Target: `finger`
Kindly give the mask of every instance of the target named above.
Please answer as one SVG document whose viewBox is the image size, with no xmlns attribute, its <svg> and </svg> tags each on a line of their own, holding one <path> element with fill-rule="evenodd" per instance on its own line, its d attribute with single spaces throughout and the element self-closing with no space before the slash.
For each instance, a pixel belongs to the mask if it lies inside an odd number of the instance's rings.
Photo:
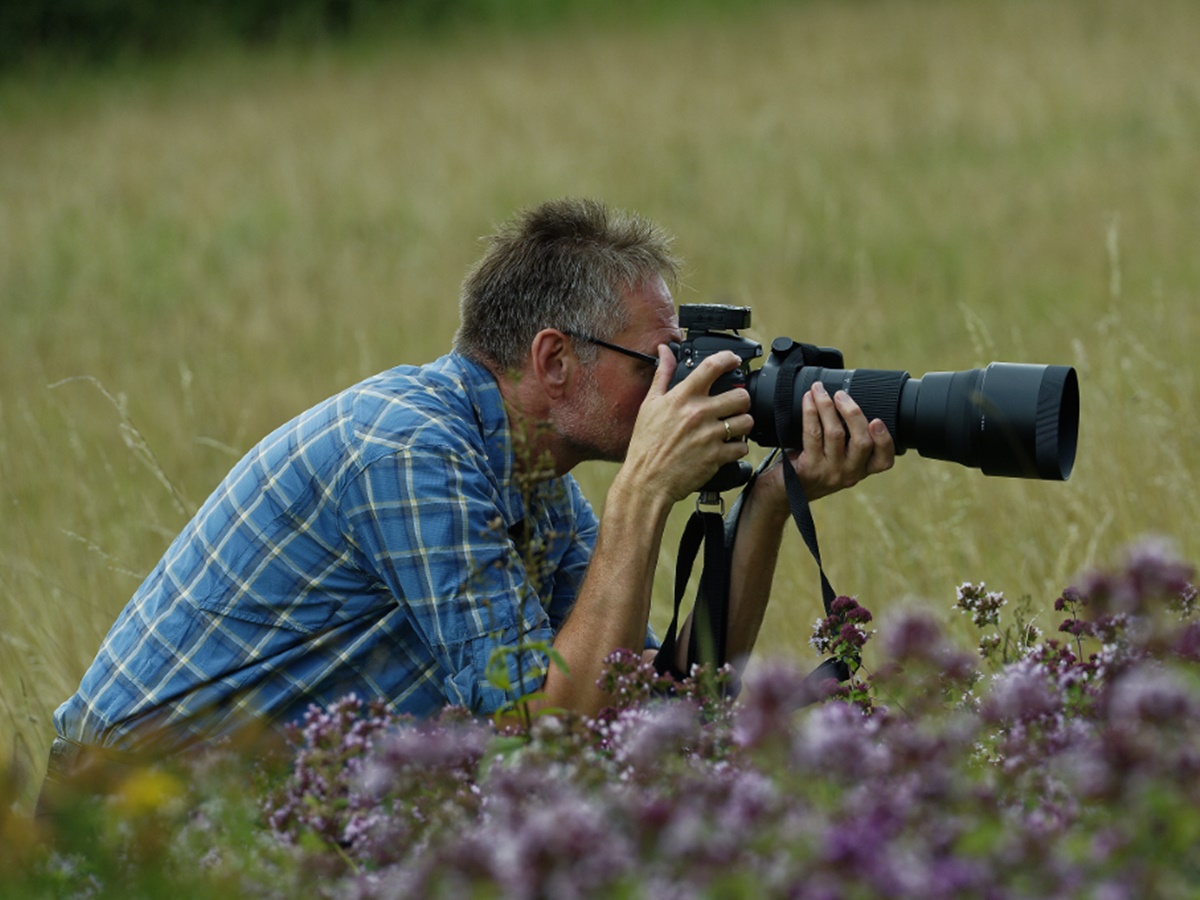
<svg viewBox="0 0 1200 900">
<path fill-rule="evenodd" d="M 717 457 L 719 462 L 723 464 L 740 459 L 749 453 L 749 447 L 746 441 L 734 431 L 731 424 L 730 429 L 733 436 L 727 441 L 725 437 L 725 432 L 723 426 L 717 440 Z M 729 420 L 723 420 L 722 427 L 724 422 Z"/>
<path fill-rule="evenodd" d="M 740 357 L 732 351 L 722 351 L 705 358 L 687 375 L 682 384 L 687 386 L 689 390 L 695 394 L 708 394 L 713 385 L 720 376 L 737 368 L 741 363 Z"/>
<path fill-rule="evenodd" d="M 868 422 L 865 413 L 854 399 L 846 391 L 838 391 L 834 396 L 834 402 L 848 431 L 846 461 L 852 468 L 861 468 L 867 474 L 873 474 L 887 470 L 893 466 L 895 453 L 894 441 L 884 422 L 877 418 Z"/>
<path fill-rule="evenodd" d="M 746 456 L 749 452 L 749 445 L 743 440 L 735 440 L 722 445 L 722 450 L 725 455 L 721 460 L 722 464 L 736 461 Z"/>
<path fill-rule="evenodd" d="M 846 450 L 846 433 L 845 428 L 834 402 L 821 382 L 813 382 L 812 391 L 822 430 L 823 440 L 823 451 L 825 456 L 837 460 L 844 458 Z"/>
<path fill-rule="evenodd" d="M 712 396 L 711 403 L 712 409 L 716 416 L 722 419 L 748 412 L 750 408 L 750 395 L 744 388 L 734 388 Z"/>
<path fill-rule="evenodd" d="M 736 440 L 746 441 L 755 428 L 753 416 L 747 413 L 743 413 L 729 418 L 732 431 Z"/>
<path fill-rule="evenodd" d="M 846 391 L 838 391 L 834 396 L 834 401 L 838 411 L 848 433 L 845 444 L 846 452 L 846 462 L 851 469 L 865 469 L 875 450 L 875 442 L 865 415 L 859 406 Z"/>
<path fill-rule="evenodd" d="M 647 395 L 662 395 L 666 393 L 677 364 L 674 354 L 667 344 L 659 344 L 657 348 L 659 363 Z"/>
<path fill-rule="evenodd" d="M 869 428 L 874 444 L 874 450 L 868 468 L 869 474 L 876 474 L 887 470 L 893 467 L 895 458 L 895 450 L 894 439 L 881 418 L 870 421 Z"/>
<path fill-rule="evenodd" d="M 814 391 L 810 389 L 803 394 L 802 401 L 802 451 L 810 461 L 824 456 L 824 432 L 814 396 Z"/>
<path fill-rule="evenodd" d="M 728 442 L 743 442 L 753 429 L 754 422 L 752 416 L 745 414 L 735 414 L 721 419 L 720 423 L 725 430 L 721 433 L 722 440 Z"/>
</svg>

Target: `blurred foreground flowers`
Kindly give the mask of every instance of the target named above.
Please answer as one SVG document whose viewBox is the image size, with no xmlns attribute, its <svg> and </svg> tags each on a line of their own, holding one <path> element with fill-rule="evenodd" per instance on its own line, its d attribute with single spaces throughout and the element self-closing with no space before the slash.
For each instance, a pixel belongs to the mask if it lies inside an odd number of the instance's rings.
<svg viewBox="0 0 1200 900">
<path fill-rule="evenodd" d="M 730 699 L 729 673 L 700 672 L 666 700 L 659 677 L 632 654 L 614 654 L 606 679 L 619 704 L 595 719 L 544 715 L 524 735 L 504 735 L 458 709 L 425 723 L 402 720 L 353 696 L 309 714 L 295 732 L 296 754 L 278 773 L 221 751 L 184 771 L 143 774 L 107 799 L 85 801 L 62 823 L 55 852 L 25 836 L 7 813 L 0 862 L 13 873 L 0 895 L 260 896 L 401 897 L 964 897 L 1193 897 L 1200 887 L 1200 646 L 1192 570 L 1158 542 L 1136 546 L 1117 569 L 1088 574 L 1054 603 L 1065 619 L 1050 638 L 1032 628 L 1029 608 L 981 585 L 959 586 L 955 606 L 980 630 L 978 649 L 956 646 L 937 617 L 916 613 L 868 633 L 870 613 L 846 597 L 839 621 L 823 620 L 813 630 L 823 650 L 868 660 L 847 685 L 813 685 L 796 666 L 773 660 L 750 668 L 739 700 Z"/>
</svg>

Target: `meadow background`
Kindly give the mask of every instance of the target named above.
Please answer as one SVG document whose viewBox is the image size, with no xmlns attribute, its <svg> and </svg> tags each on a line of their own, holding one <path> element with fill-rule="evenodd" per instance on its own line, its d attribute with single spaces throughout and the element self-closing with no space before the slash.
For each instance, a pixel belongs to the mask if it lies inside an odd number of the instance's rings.
<svg viewBox="0 0 1200 900">
<path fill-rule="evenodd" d="M 1172 536 L 1186 559 L 1197 561 L 1197 302 L 1200 297 L 1200 8 L 1187 0 L 812 1 L 666 11 L 564 17 L 545 27 L 455 27 L 418 38 L 400 32 L 136 61 L 113 60 L 98 68 L 36 66 L 0 75 L 0 761 L 35 792 L 52 734 L 51 711 L 73 691 L 111 622 L 178 530 L 238 457 L 270 429 L 340 388 L 395 363 L 428 361 L 446 351 L 457 323 L 457 286 L 485 234 L 517 208 L 562 194 L 592 196 L 646 213 L 675 232 L 688 266 L 676 300 L 751 304 L 758 337 L 788 336 L 843 348 L 849 365 L 927 371 L 968 368 L 999 360 L 1071 364 L 1079 369 L 1083 414 L 1076 470 L 1067 484 L 1003 480 L 909 454 L 891 472 L 814 508 L 831 581 L 875 611 L 880 630 L 894 611 L 919 605 L 943 614 L 963 580 L 1035 599 L 1044 631 L 1058 626 L 1050 604 L 1076 574 L 1149 531 Z M 821 608 L 815 568 L 798 536 L 789 534 L 761 647 L 765 654 L 814 660 L 806 639 Z M 668 619 L 675 542 L 689 509 L 673 517 L 656 586 L 655 624 Z M 614 468 L 595 464 L 577 473 L 598 508 Z"/>
</svg>

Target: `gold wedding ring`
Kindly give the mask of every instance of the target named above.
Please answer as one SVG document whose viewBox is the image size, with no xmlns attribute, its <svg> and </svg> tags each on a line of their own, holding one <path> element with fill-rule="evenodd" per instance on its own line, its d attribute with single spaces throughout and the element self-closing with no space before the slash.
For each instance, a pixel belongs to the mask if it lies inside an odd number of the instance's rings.
<svg viewBox="0 0 1200 900">
<path fill-rule="evenodd" d="M 725 437 L 724 441 L 729 442 L 733 440 L 733 436 L 731 428 L 729 424 L 728 420 L 722 420 L 725 428 Z"/>
</svg>

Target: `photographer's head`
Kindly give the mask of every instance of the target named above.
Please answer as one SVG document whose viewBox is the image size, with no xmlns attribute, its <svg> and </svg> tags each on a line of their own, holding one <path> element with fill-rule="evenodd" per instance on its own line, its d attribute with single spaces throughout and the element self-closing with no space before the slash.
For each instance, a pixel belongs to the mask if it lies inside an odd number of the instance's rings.
<svg viewBox="0 0 1200 900">
<path fill-rule="evenodd" d="M 638 214 L 610 210 L 596 200 L 554 200 L 518 214 L 489 239 L 486 253 L 465 278 L 461 296 L 461 322 L 454 349 L 488 367 L 496 377 L 511 413 L 527 423 L 537 423 L 536 454 L 548 453 L 560 473 L 587 459 L 621 460 L 625 455 L 639 410 L 654 377 L 658 346 L 681 338 L 668 281 L 674 281 L 679 265 L 671 250 L 672 237 Z"/>
<path fill-rule="evenodd" d="M 610 209 L 594 200 L 560 199 L 521 212 L 487 239 L 487 251 L 464 279 L 460 300 L 461 320 L 454 349 L 490 367 L 497 374 L 522 369 L 536 334 L 549 327 L 570 334 L 611 341 L 631 323 L 624 296 L 654 279 L 673 282 L 679 265 L 671 250 L 672 236 L 639 215 Z M 591 363 L 601 351 L 598 345 L 578 339 L 575 351 L 581 362 Z"/>
</svg>

